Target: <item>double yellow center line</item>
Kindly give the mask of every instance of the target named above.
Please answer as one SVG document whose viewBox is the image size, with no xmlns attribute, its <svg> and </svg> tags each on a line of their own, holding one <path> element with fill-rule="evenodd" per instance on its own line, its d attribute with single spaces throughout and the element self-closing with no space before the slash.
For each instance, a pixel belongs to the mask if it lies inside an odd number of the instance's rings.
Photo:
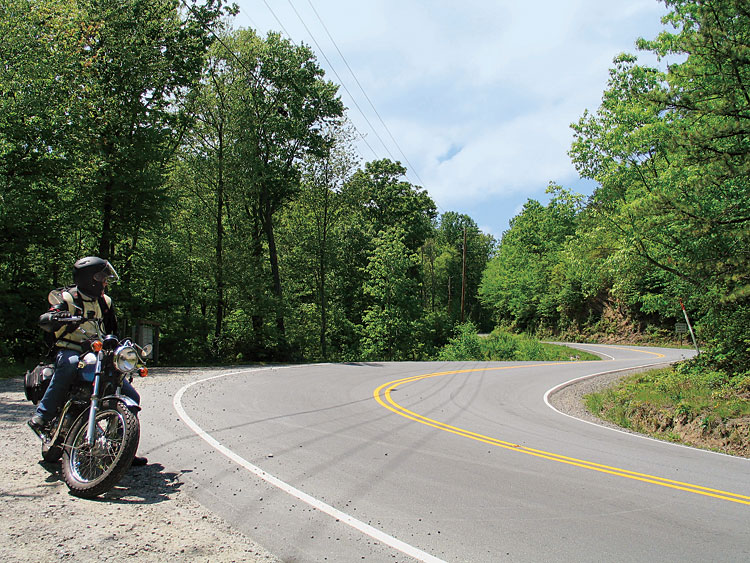
<svg viewBox="0 0 750 563">
<path fill-rule="evenodd" d="M 413 376 L 388 382 L 375 389 L 373 396 L 378 403 L 387 409 L 410 420 L 450 433 L 494 446 L 537 457 L 582 468 L 666 487 L 741 504 L 750 505 L 750 496 L 743 495 L 673 480 L 596 463 L 524 446 L 484 435 L 438 421 L 414 412 L 398 404 L 390 394 L 402 385 L 436 377 L 476 372 L 569 364 L 569 362 L 550 363 L 518 366 L 487 367 L 439 372 Z"/>
</svg>

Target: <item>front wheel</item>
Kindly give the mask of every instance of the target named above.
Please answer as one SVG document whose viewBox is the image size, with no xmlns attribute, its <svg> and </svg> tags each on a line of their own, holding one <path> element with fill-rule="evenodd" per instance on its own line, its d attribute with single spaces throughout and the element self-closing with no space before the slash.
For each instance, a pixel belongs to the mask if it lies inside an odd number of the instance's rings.
<svg viewBox="0 0 750 563">
<path fill-rule="evenodd" d="M 78 418 L 71 429 L 66 440 L 62 460 L 63 477 L 72 494 L 84 498 L 93 498 L 111 489 L 128 470 L 138 447 L 140 431 L 138 418 L 123 403 L 117 402 L 103 406 L 97 413 L 94 443 L 90 445 L 86 443 L 88 424 L 88 416 L 84 415 Z"/>
</svg>

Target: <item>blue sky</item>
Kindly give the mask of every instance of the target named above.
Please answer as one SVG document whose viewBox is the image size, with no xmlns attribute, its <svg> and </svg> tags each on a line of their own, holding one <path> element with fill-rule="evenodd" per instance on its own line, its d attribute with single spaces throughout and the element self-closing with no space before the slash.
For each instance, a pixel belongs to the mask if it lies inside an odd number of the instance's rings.
<svg viewBox="0 0 750 563">
<path fill-rule="evenodd" d="M 408 180 L 427 189 L 441 212 L 454 211 L 470 215 L 482 230 L 499 238 L 529 197 L 546 203 L 545 189 L 550 181 L 588 195 L 595 185 L 580 180 L 567 154 L 573 138 L 569 124 L 578 120 L 586 109 L 595 110 L 599 105 L 613 57 L 622 52 L 634 52 L 637 37 L 654 37 L 663 27 L 660 20 L 667 10 L 658 0 L 442 0 L 373 0 L 362 2 L 335 0 L 238 0 L 240 11 L 232 25 L 256 29 L 262 36 L 271 29 L 313 49 L 329 80 L 344 85 L 339 89 L 350 119 L 364 139 L 356 144 L 363 162 L 385 157 L 400 160 L 408 169 Z M 655 63 L 646 53 L 638 55 L 644 62 Z"/>
</svg>

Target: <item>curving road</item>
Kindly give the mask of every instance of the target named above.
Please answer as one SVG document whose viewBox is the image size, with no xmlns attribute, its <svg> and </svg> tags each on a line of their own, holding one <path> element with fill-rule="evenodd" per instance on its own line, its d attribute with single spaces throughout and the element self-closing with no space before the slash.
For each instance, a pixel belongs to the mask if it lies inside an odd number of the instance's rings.
<svg viewBox="0 0 750 563">
<path fill-rule="evenodd" d="M 195 371 L 159 379 L 144 394 L 142 453 L 180 473 L 196 498 L 285 561 L 671 561 L 750 561 L 750 461 L 655 441 L 578 421 L 550 408 L 544 394 L 562 383 L 593 374 L 680 359 L 685 350 L 586 345 L 607 359 L 599 362 L 389 363 L 335 364 Z"/>
</svg>

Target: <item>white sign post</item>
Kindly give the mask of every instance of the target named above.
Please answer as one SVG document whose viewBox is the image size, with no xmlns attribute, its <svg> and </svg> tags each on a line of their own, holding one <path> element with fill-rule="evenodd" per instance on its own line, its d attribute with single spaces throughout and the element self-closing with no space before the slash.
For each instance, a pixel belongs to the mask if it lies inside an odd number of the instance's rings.
<svg viewBox="0 0 750 563">
<path fill-rule="evenodd" d="M 700 354 L 700 352 L 694 333 L 693 329 L 689 320 L 687 312 L 681 299 L 680 300 L 680 304 L 685 318 L 686 324 L 690 334 L 697 353 Z M 678 330 L 678 326 L 676 324 L 676 330 Z"/>
</svg>

